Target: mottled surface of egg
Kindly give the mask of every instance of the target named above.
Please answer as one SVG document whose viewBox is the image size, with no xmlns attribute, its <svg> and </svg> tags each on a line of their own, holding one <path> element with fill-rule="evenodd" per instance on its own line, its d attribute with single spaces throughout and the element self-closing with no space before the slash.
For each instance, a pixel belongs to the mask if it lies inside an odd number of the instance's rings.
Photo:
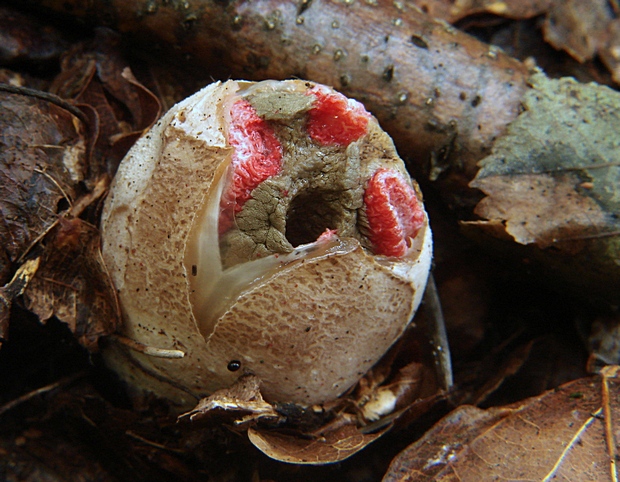
<svg viewBox="0 0 620 482">
<path fill-rule="evenodd" d="M 267 81 L 256 83 L 230 81 L 212 84 L 173 107 L 126 155 L 114 180 L 102 217 L 103 256 L 119 295 L 123 318 L 120 335 L 145 347 L 182 353 L 182 358 L 165 358 L 145 354 L 114 342 L 105 351 L 106 362 L 133 387 L 168 399 L 182 409 L 194 405 L 197 399 L 235 382 L 238 377 L 249 372 L 259 377 L 265 400 L 309 405 L 335 399 L 359 380 L 402 334 L 420 303 L 431 265 L 431 234 L 418 187 L 410 178 L 388 135 L 361 104 L 321 85 L 302 81 Z"/>
</svg>

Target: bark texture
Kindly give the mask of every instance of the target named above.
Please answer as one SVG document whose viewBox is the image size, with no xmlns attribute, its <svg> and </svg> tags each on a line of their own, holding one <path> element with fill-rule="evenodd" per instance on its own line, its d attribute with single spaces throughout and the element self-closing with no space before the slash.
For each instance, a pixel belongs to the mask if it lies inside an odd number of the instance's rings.
<svg viewBox="0 0 620 482">
<path fill-rule="evenodd" d="M 493 142 L 517 115 L 529 73 L 522 63 L 440 21 L 433 19 L 415 7 L 396 2 L 305 0 L 219 1 L 197 0 L 161 2 L 154 0 L 122 0 L 100 1 L 72 0 L 33 0 L 33 4 L 41 5 L 114 28 L 143 44 L 169 52 L 182 52 L 198 70 L 212 74 L 255 80 L 300 77 L 333 86 L 348 96 L 360 100 L 380 121 L 383 128 L 393 137 L 402 156 L 408 159 L 415 178 L 435 180 L 454 206 L 471 208 L 480 196 L 466 185 L 477 172 L 476 162 L 487 154 Z"/>
</svg>

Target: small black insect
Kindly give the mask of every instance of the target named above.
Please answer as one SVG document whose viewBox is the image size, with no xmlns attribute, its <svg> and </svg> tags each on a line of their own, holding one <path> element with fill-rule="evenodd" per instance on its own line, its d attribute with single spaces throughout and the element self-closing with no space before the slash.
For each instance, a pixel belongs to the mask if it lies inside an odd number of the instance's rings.
<svg viewBox="0 0 620 482">
<path fill-rule="evenodd" d="M 229 371 L 234 372 L 239 370 L 241 366 L 241 362 L 237 360 L 233 360 L 228 363 L 227 368 Z"/>
</svg>

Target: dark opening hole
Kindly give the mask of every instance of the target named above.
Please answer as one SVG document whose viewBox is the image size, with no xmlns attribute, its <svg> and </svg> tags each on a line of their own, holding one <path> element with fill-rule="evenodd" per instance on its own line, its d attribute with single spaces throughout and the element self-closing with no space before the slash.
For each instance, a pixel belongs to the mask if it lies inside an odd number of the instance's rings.
<svg viewBox="0 0 620 482">
<path fill-rule="evenodd" d="M 57 202 L 57 213 L 60 213 L 70 208 L 70 204 L 68 200 L 64 197 Z"/>
<path fill-rule="evenodd" d="M 313 242 L 327 229 L 336 229 L 338 223 L 342 216 L 341 208 L 337 201 L 340 193 L 328 191 L 320 191 L 316 190 L 302 193 L 295 197 L 292 201 L 287 215 L 286 228 L 286 239 L 294 246 Z"/>
</svg>

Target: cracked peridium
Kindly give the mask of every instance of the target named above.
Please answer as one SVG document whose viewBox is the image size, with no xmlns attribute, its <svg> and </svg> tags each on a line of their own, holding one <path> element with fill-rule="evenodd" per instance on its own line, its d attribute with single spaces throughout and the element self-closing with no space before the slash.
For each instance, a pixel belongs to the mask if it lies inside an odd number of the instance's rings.
<svg viewBox="0 0 620 482">
<path fill-rule="evenodd" d="M 373 249 L 368 237 L 368 224 L 365 217 L 364 190 L 373 173 L 381 165 L 396 163 L 398 157 L 391 142 L 375 123 L 367 122 L 370 116 L 361 105 L 338 94 L 324 94 L 323 110 L 317 108 L 317 97 L 324 93 L 314 88 L 306 91 L 274 89 L 270 84 L 262 83 L 238 94 L 254 108 L 256 113 L 268 126 L 280 143 L 282 152 L 281 169 L 258 184 L 252 191 L 251 198 L 241 200 L 234 210 L 234 219 L 221 234 L 220 245 L 223 267 L 227 267 L 276 253 L 290 253 L 297 246 L 315 242 L 326 229 L 335 230 L 340 238 L 356 238 L 366 249 Z M 223 188 L 224 196 L 234 183 L 230 176 L 237 176 L 234 160 Z M 262 142 L 264 136 L 250 135 L 246 142 Z"/>
<path fill-rule="evenodd" d="M 217 317 L 237 295 L 251 284 L 288 264 L 325 252 L 351 249 L 352 243 L 359 243 L 371 253 L 393 255 L 379 252 L 373 246 L 383 230 L 390 230 L 406 244 L 417 233 L 402 230 L 410 224 L 397 209 L 385 203 L 385 218 L 378 223 L 368 219 L 365 192 L 373 175 L 381 169 L 388 170 L 404 180 L 414 202 L 423 211 L 392 142 L 361 104 L 325 87 L 307 83 L 283 83 L 266 81 L 238 91 L 230 102 L 229 141 L 234 150 L 228 165 L 208 192 L 206 214 L 199 230 L 201 251 L 192 263 L 192 302 L 204 334 L 210 333 Z M 415 213 L 404 213 L 407 218 Z M 197 315 L 206 311 L 209 315 Z"/>
</svg>

